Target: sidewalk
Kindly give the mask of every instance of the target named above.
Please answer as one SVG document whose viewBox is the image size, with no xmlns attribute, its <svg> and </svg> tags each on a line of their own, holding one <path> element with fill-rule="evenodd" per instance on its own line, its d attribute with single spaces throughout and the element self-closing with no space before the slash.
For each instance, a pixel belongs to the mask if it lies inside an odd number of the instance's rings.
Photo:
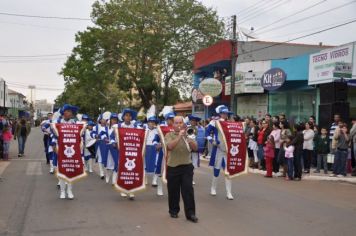
<svg viewBox="0 0 356 236">
<path fill-rule="evenodd" d="M 303 174 L 302 179 L 305 180 L 324 181 L 332 181 L 345 182 L 349 183 L 356 184 L 356 176 L 352 176 L 349 174 L 345 177 L 329 177 L 330 173 L 331 174 L 333 173 L 329 171 L 329 173 L 325 175 L 326 174 L 320 173 L 314 173 L 312 172 L 316 169 L 312 169 L 310 174 Z M 248 172 L 254 174 L 266 175 L 266 171 L 258 170 L 259 169 L 248 168 Z M 209 157 L 205 158 L 200 158 L 201 161 L 209 162 Z M 274 175 L 273 177 L 276 178 L 280 178 Z"/>
</svg>

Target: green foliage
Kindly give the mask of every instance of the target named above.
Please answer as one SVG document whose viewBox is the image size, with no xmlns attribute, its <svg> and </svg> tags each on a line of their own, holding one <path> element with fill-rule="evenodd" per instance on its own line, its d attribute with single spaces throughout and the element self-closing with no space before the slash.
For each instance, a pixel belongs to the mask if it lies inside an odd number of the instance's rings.
<svg viewBox="0 0 356 236">
<path fill-rule="evenodd" d="M 207 8 L 199 2 L 194 0 L 129 0 L 112 0 L 106 3 L 98 1 L 93 4 L 92 18 L 95 26 L 77 34 L 76 39 L 77 45 L 61 71 L 66 83 L 66 88 L 63 94 L 56 99 L 58 103 L 69 101 L 88 111 L 92 112 L 99 107 L 112 107 L 117 104 L 117 100 L 122 100 L 127 105 L 138 99 L 138 106 L 149 107 L 156 93 L 157 104 L 174 104 L 180 99 L 179 92 L 183 93 L 190 90 L 191 84 L 191 75 L 193 56 L 195 52 L 214 43 L 221 38 L 223 31 L 223 25 L 214 10 Z M 107 100 L 102 96 L 98 95 L 98 91 L 105 94 L 109 94 Z"/>
</svg>

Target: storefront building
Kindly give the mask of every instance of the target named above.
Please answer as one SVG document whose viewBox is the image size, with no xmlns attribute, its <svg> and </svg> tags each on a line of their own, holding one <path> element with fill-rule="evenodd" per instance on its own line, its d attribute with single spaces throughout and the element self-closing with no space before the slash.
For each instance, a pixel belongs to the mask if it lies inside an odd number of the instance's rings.
<svg viewBox="0 0 356 236">
<path fill-rule="evenodd" d="M 254 42 L 239 42 L 238 47 L 239 56 L 237 60 L 235 89 L 237 109 L 237 114 L 242 117 L 253 117 L 259 119 L 263 118 L 267 113 L 274 115 L 282 113 L 296 121 L 303 121 L 309 118 L 309 115 L 317 115 L 317 89 L 313 86 L 308 85 L 309 54 L 316 52 L 331 46 L 296 44 L 280 44 L 276 47 L 274 42 L 252 41 Z M 231 41 L 223 40 L 208 48 L 201 50 L 195 54 L 192 98 L 193 104 L 193 113 L 198 116 L 205 119 L 215 114 L 215 107 L 222 104 L 230 106 L 231 72 Z M 261 78 L 264 73 L 273 68 L 281 68 L 287 75 L 285 83 L 277 89 L 272 91 L 265 90 L 261 85 Z M 213 97 L 213 104 L 208 107 L 203 104 L 203 97 L 212 91 L 217 92 Z M 202 90 L 201 85 L 203 82 L 204 88 L 213 87 L 213 89 Z M 263 46 L 268 48 L 264 50 L 257 50 Z M 217 82 L 221 84 L 221 88 L 217 89 Z"/>
<path fill-rule="evenodd" d="M 256 78 L 255 82 L 259 82 L 260 91 L 257 88 L 257 84 L 253 94 L 249 91 L 245 91 L 239 94 L 237 100 L 237 113 L 243 117 L 251 117 L 259 119 L 263 118 L 268 113 L 274 115 L 284 114 L 292 121 L 296 122 L 303 121 L 309 118 L 310 115 L 316 115 L 316 89 L 311 86 L 308 86 L 308 75 L 309 55 L 307 54 L 286 59 L 279 59 L 266 61 L 242 63 L 237 65 L 237 70 L 246 75 L 253 74 Z M 286 75 L 285 81 L 279 87 L 269 91 L 262 86 L 261 81 L 264 73 L 273 68 L 280 68 Z M 242 90 L 236 89 L 239 93 Z"/>
<path fill-rule="evenodd" d="M 334 113 L 340 114 L 342 119 L 348 122 L 351 117 L 356 117 L 356 89 L 355 85 L 356 77 L 356 47 L 355 49 L 356 43 L 354 42 L 315 53 L 310 55 L 309 72 L 309 79 L 308 84 L 317 87 L 318 93 L 318 120 L 320 125 L 328 127 L 332 121 Z"/>
</svg>

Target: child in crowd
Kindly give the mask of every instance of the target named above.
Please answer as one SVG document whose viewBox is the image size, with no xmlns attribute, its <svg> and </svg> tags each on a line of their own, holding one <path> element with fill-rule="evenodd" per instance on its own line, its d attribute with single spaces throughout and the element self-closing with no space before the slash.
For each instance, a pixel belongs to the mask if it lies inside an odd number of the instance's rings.
<svg viewBox="0 0 356 236">
<path fill-rule="evenodd" d="M 272 176 L 273 164 L 273 160 L 275 156 L 275 146 L 274 137 L 271 135 L 269 135 L 265 144 L 264 148 L 264 156 L 266 164 L 266 168 L 267 172 L 265 176 L 266 177 L 271 178 Z"/>
<path fill-rule="evenodd" d="M 285 159 L 287 163 L 287 170 L 288 176 L 286 176 L 286 180 L 293 180 L 294 173 L 294 147 L 291 143 L 291 142 L 293 138 L 292 136 L 288 136 L 286 140 L 286 146 L 284 147 L 285 153 Z"/>
<path fill-rule="evenodd" d="M 315 148 L 317 152 L 317 169 L 313 172 L 318 173 L 320 173 L 321 165 L 322 162 L 323 164 L 324 173 L 326 174 L 328 173 L 327 162 L 327 156 L 329 152 L 329 148 L 330 146 L 329 141 L 329 137 L 327 136 L 328 132 L 328 131 L 325 127 L 321 128 L 321 134 L 318 135 L 315 141 Z"/>
<path fill-rule="evenodd" d="M 9 155 L 10 143 L 13 137 L 12 133 L 8 125 L 5 125 L 3 129 L 3 135 L 2 133 L 3 139 L 3 157 L 5 161 L 7 161 L 9 157 Z"/>
</svg>

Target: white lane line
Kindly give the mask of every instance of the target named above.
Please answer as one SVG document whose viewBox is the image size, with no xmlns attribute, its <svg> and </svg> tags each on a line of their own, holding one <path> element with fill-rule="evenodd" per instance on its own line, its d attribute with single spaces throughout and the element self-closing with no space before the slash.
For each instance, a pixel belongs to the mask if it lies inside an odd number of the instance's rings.
<svg viewBox="0 0 356 236">
<path fill-rule="evenodd" d="M 10 162 L 8 161 L 1 161 L 0 164 L 0 175 L 2 175 L 2 174 L 5 170 L 10 164 Z"/>
<path fill-rule="evenodd" d="M 26 175 L 32 176 L 33 175 L 42 175 L 42 169 L 41 162 L 31 162 L 27 164 L 26 173 Z"/>
<path fill-rule="evenodd" d="M 41 161 L 42 162 L 46 160 L 44 159 L 29 159 L 15 158 L 17 159 L 14 158 L 10 160 L 13 161 Z"/>
</svg>

